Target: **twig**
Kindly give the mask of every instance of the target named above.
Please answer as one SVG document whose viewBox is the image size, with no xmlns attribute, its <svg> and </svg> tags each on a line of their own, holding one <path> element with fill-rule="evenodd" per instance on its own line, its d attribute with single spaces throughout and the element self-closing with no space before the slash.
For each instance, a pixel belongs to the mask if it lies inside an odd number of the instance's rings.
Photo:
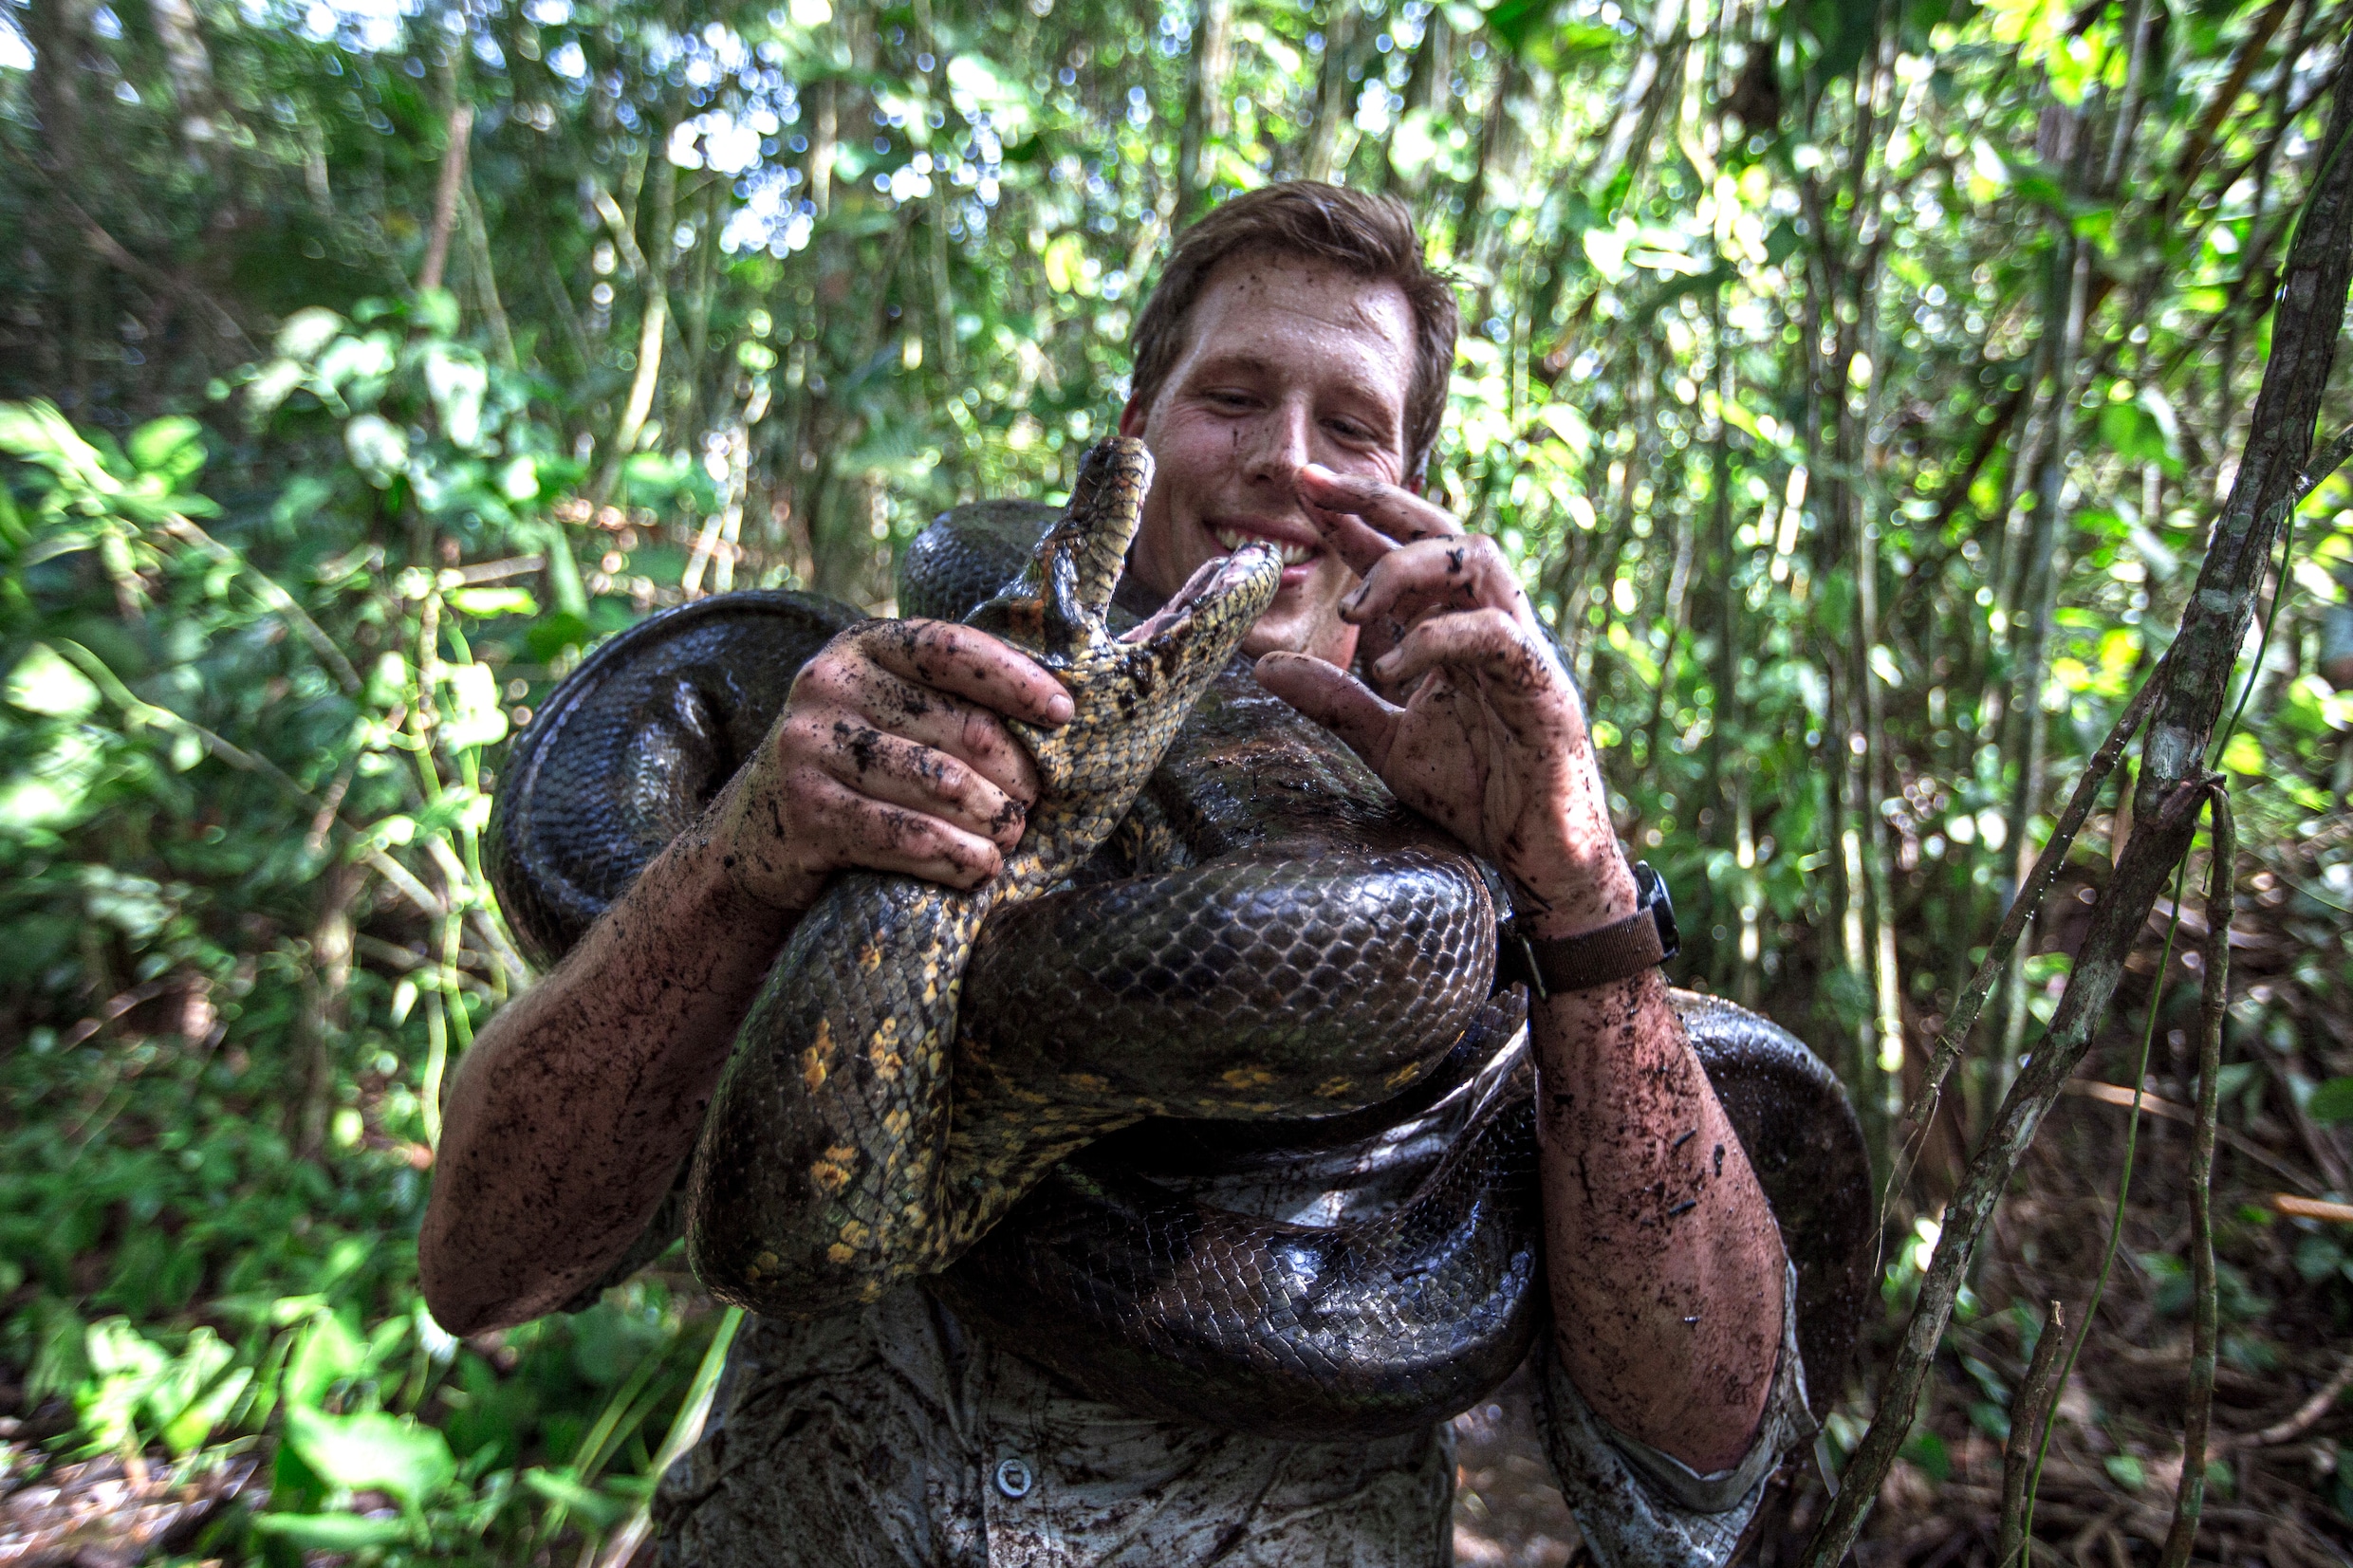
<svg viewBox="0 0 2353 1568">
<path fill-rule="evenodd" d="M 2163 656 L 2128 702 L 2098 751 L 2090 759 L 2053 831 L 2013 900 L 1982 962 L 1940 1032 L 1924 1076 L 1923 1086 L 1905 1114 L 1905 1122 L 1916 1129 L 1887 1186 L 1890 1198 L 1902 1188 L 1940 1100 L 1941 1092 L 1987 1000 L 2035 909 L 2049 888 L 2106 781 L 2153 704 L 2168 661 Z"/>
<path fill-rule="evenodd" d="M 453 70 L 449 78 L 453 101 L 447 122 L 444 151 L 440 165 L 431 228 L 417 283 L 418 292 L 441 287 L 450 242 L 456 219 L 465 173 L 473 110 Z"/>
<path fill-rule="evenodd" d="M 362 853 L 365 862 L 398 889 L 414 905 L 426 915 L 436 918 L 444 916 L 448 912 L 439 899 L 416 876 L 381 849 L 371 848 Z"/>
<path fill-rule="evenodd" d="M 110 999 L 92 1014 L 77 1023 L 59 1042 L 60 1049 L 71 1049 L 91 1039 L 108 1024 L 139 1005 L 153 1000 L 184 984 L 181 977 L 165 976 L 119 994 Z"/>
<path fill-rule="evenodd" d="M 436 585 L 444 589 L 488 583 L 538 573 L 546 567 L 547 558 L 543 554 L 532 554 L 445 569 L 437 574 Z"/>
<path fill-rule="evenodd" d="M 2214 1445 L 2217 1457 L 2234 1450 L 2279 1446 L 2301 1436 L 2327 1414 L 2336 1402 L 2353 1383 L 2353 1354 L 2349 1354 L 2324 1386 L 2293 1412 L 2281 1421 L 2254 1432 L 2227 1436 Z"/>
<path fill-rule="evenodd" d="M 2353 1205 L 2306 1198 L 2284 1193 L 2271 1194 L 2270 1202 L 2275 1211 L 2285 1216 L 2353 1224 Z"/>
<path fill-rule="evenodd" d="M 177 515 L 162 525 L 165 532 L 200 549 L 223 563 L 234 565 L 254 581 L 258 595 L 297 631 L 347 694 L 361 691 L 363 683 L 355 669 L 330 637 L 281 584 L 191 521 Z"/>
<path fill-rule="evenodd" d="M 179 273 L 141 261 L 51 181 L 50 194 L 102 259 L 160 293 L 203 307 L 215 318 L 215 329 L 225 339 L 232 338 L 251 354 L 259 351 L 240 323 L 222 304 Z"/>
<path fill-rule="evenodd" d="M 2216 133 L 2259 63 L 2271 39 L 2291 9 L 2290 0 L 2275 0 L 2257 19 L 2235 57 L 2231 74 L 2214 95 L 2177 159 L 2173 186 L 2176 200 L 2185 195 L 2215 140 Z"/>
<path fill-rule="evenodd" d="M 323 853 L 330 831 L 336 825 L 341 806 L 356 775 L 359 757 L 356 752 L 339 769 L 318 804 L 304 840 L 304 855 L 314 859 Z"/>
<path fill-rule="evenodd" d="M 2208 930 L 2201 998 L 2201 1033 L 2198 1103 L 2190 1175 L 2194 1295 L 2193 1339 L 2181 1475 L 2177 1484 L 2173 1521 L 2160 1556 L 2159 1568 L 2186 1568 L 2204 1502 L 2207 1447 L 2215 1369 L 2217 1304 L 2211 1207 L 2213 1164 L 2217 1123 L 2222 1039 L 2228 1005 L 2229 949 L 2235 870 L 2235 827 L 2226 784 L 2217 780 L 2210 801 L 2213 839 L 2207 905 Z"/>
<path fill-rule="evenodd" d="M 2050 1301 L 2047 1316 L 2026 1374 L 2010 1406 L 2010 1430 L 2005 1446 L 2002 1503 L 1995 1563 L 2008 1564 L 2017 1556 L 2023 1537 L 2027 1486 L 2034 1460 L 2044 1448 L 2061 1385 L 2060 1353 L 2067 1338 L 2063 1302 Z"/>
<path fill-rule="evenodd" d="M 2060 1379 L 2071 1374 L 2089 1336 L 2121 1246 L 2135 1170 L 2140 1118 L 2137 1102 L 2128 1119 L 2126 1139 L 2105 1248 L 2080 1322 L 2070 1341 Z M 2175 913 L 2167 932 L 2148 1006 L 2140 1054 L 2133 1077 L 2136 1083 L 2145 1081 L 2165 990 L 2165 980 L 2180 923 L 2179 899 L 2189 866 L 2186 847 L 2176 866 Z M 2048 1448 L 2049 1434 L 2046 1429 L 2025 1498 L 2023 1536 L 2030 1540 L 2035 1499 Z M 2213 784 L 2204 791 L 2211 799 Z"/>
<path fill-rule="evenodd" d="M 2067 1097 L 2084 1098 L 2121 1108 L 2137 1107 L 2159 1117 L 2186 1125 L 2196 1125 L 2196 1109 L 2166 1100 L 2141 1091 L 2137 1097 L 2133 1091 L 2102 1081 L 2078 1078 L 2069 1080 L 2063 1091 Z M 2217 1138 L 2238 1153 L 2264 1166 L 2278 1176 L 2308 1189 L 2316 1185 L 2309 1177 L 2288 1166 L 2251 1139 L 2229 1127 L 2217 1127 Z M 2353 1206 L 2323 1205 L 2343 1213 L 2326 1216 L 2353 1220 Z M 2305 1199 L 2286 1198 L 2288 1203 L 2305 1203 Z"/>
</svg>

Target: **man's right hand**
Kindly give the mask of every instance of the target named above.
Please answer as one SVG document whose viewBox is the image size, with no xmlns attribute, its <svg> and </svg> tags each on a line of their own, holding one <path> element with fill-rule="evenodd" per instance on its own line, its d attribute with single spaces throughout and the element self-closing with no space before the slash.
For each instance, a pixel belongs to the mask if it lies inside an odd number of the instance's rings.
<svg viewBox="0 0 2353 1568">
<path fill-rule="evenodd" d="M 727 787 L 714 821 L 712 845 L 736 888 L 762 904 L 794 913 L 810 906 L 833 871 L 862 869 L 905 874 L 961 889 L 986 882 L 1019 840 L 1039 787 L 1033 761 L 1003 722 L 1009 717 L 1057 729 L 1073 716 L 1072 698 L 1046 669 L 996 637 L 955 622 L 911 619 L 865 621 L 840 634 L 803 669 L 761 750 Z"/>
</svg>

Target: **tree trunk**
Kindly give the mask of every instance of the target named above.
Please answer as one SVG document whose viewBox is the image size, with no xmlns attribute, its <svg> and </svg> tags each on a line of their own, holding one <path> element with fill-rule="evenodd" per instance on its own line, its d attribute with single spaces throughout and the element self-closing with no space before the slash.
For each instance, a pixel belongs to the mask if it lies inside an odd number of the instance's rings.
<svg viewBox="0 0 2353 1568">
<path fill-rule="evenodd" d="M 1349 75 L 1362 51 L 1359 40 L 1363 29 L 1362 11 L 1354 4 L 1332 7 L 1325 31 L 1325 49 L 1319 72 L 1313 118 L 1297 164 L 1302 178 L 1327 182 L 1332 176 L 1341 139 L 1353 115 L 1355 86 Z"/>
<path fill-rule="evenodd" d="M 1427 111 L 1452 74 L 1450 36 L 1443 10 L 1432 9 L 1424 19 L 1422 38 L 1416 50 L 1403 89 L 1399 121 L 1418 111 Z M 1394 160 L 1394 133 L 1383 143 L 1381 190 L 1393 194 L 1411 194 L 1418 191 L 1422 183 L 1419 172 L 1409 177 L 1402 175 Z"/>
<path fill-rule="evenodd" d="M 1177 193 L 1173 224 L 1177 231 L 1194 220 L 1212 184 L 1207 168 L 1212 143 L 1230 135 L 1232 0 L 1201 0 L 1196 12 L 1177 165 Z"/>
<path fill-rule="evenodd" d="M 841 83 L 829 77 L 816 83 L 811 90 L 812 107 L 806 175 L 813 217 L 821 223 L 829 215 L 832 177 L 838 144 L 838 100 Z"/>
</svg>

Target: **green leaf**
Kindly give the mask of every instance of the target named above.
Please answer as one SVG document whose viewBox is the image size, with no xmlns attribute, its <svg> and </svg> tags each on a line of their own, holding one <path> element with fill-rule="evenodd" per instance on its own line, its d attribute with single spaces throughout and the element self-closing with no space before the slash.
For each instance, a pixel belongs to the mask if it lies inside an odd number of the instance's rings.
<svg viewBox="0 0 2353 1568">
<path fill-rule="evenodd" d="M 385 488 L 409 460 L 409 445 L 406 435 L 387 419 L 370 413 L 351 420 L 344 430 L 345 447 L 353 463 L 378 489 Z"/>
<path fill-rule="evenodd" d="M 81 719 L 95 711 L 102 700 L 101 692 L 88 678 L 46 644 L 35 642 L 9 672 L 5 686 L 6 701 L 22 710 L 55 718 Z"/>
<path fill-rule="evenodd" d="M 1952 1461 L 1947 1446 L 1939 1435 L 1929 1430 L 1923 1429 L 1915 1432 L 1904 1448 L 1904 1457 L 1918 1467 L 1934 1482 L 1940 1484 L 1949 1479 L 1952 1469 Z"/>
<path fill-rule="evenodd" d="M 444 337 L 454 336 L 459 328 L 459 307 L 455 297 L 449 289 L 436 287 L 418 291 L 409 307 L 409 318 L 424 330 Z"/>
<path fill-rule="evenodd" d="M 1531 35 L 1544 28 L 1555 4 L 1555 0 L 1497 0 L 1496 4 L 1485 9 L 1485 29 L 1514 55 L 1524 52 Z"/>
<path fill-rule="evenodd" d="M 2254 734 L 2247 730 L 2240 730 L 2233 734 L 2225 746 L 2220 761 L 2224 769 L 2250 777 L 2261 776 L 2267 769 L 2264 748 Z"/>
<path fill-rule="evenodd" d="M 2353 1121 L 2353 1077 L 2341 1077 L 2327 1079 L 2313 1089 L 2305 1105 L 2306 1113 L 2316 1122 L 2325 1125 L 2334 1125 Z"/>
<path fill-rule="evenodd" d="M 455 1477 L 455 1463 L 443 1434 L 410 1418 L 377 1412 L 338 1417 L 298 1405 L 287 1411 L 287 1439 L 306 1465 L 332 1485 L 355 1491 L 380 1490 L 414 1507 Z"/>
<path fill-rule="evenodd" d="M 358 1374 L 364 1367 L 366 1347 L 341 1314 L 322 1311 L 312 1319 L 288 1362 L 283 1384 L 284 1397 L 291 1407 L 317 1408 L 336 1383 Z"/>
<path fill-rule="evenodd" d="M 595 634 L 583 615 L 561 610 L 537 620 L 525 636 L 525 652 L 533 661 L 545 664 L 552 661 L 567 648 L 586 646 Z"/>
<path fill-rule="evenodd" d="M 295 311 L 287 318 L 279 332 L 274 345 L 279 355 L 290 360 L 308 360 L 320 354 L 346 327 L 343 319 L 333 311 L 319 307 L 310 307 Z"/>
<path fill-rule="evenodd" d="M 525 1485 L 552 1502 L 560 1503 L 596 1529 L 605 1528 L 627 1513 L 633 1505 L 632 1501 L 615 1498 L 581 1484 L 563 1471 L 534 1467 L 524 1471 L 521 1478 Z"/>
<path fill-rule="evenodd" d="M 483 407 L 488 389 L 488 371 L 481 360 L 468 351 L 435 344 L 429 347 L 424 356 L 424 379 L 444 434 L 456 446 L 471 450 L 478 444 L 483 433 Z"/>
<path fill-rule="evenodd" d="M 149 422 L 134 433 L 126 443 L 126 452 L 139 472 L 163 474 L 174 489 L 201 470 L 205 460 L 201 425 L 186 415 L 171 415 Z"/>
<path fill-rule="evenodd" d="M 252 1519 L 253 1527 L 264 1535 L 276 1538 L 306 1551 L 347 1552 L 393 1544 L 407 1539 L 413 1530 L 409 1522 L 396 1518 L 369 1518 L 349 1514 L 263 1514 Z"/>
<path fill-rule="evenodd" d="M 539 613 L 538 600 L 528 589 L 512 586 L 487 586 L 456 589 L 446 595 L 447 602 L 465 614 L 480 617 L 510 615 L 535 616 Z"/>
</svg>

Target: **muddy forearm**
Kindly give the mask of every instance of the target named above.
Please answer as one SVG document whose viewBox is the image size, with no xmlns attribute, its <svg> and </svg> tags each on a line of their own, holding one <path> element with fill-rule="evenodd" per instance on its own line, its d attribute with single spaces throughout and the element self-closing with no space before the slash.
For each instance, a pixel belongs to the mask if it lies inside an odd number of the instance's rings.
<svg viewBox="0 0 2353 1568">
<path fill-rule="evenodd" d="M 1551 1284 L 1562 1361 L 1593 1409 L 1612 1425 L 1706 1473 L 1737 1463 L 1751 1444 L 1775 1371 L 1783 1319 L 1785 1260 L 1770 1210 L 1666 995 L 1664 981 L 1655 969 L 1632 979 L 1540 1002 L 1531 1023 L 1540 1068 L 1542 1165 Z"/>
<path fill-rule="evenodd" d="M 454 1332 L 472 1333 L 525 1320 L 552 1309 L 609 1267 L 643 1228 L 693 1146 L 738 1024 L 796 917 L 750 901 L 733 888 L 703 831 L 686 833 L 659 856 L 553 973 L 507 1006 L 484 1031 L 453 1079 L 419 1252 L 425 1290 L 437 1319 Z"/>
</svg>

